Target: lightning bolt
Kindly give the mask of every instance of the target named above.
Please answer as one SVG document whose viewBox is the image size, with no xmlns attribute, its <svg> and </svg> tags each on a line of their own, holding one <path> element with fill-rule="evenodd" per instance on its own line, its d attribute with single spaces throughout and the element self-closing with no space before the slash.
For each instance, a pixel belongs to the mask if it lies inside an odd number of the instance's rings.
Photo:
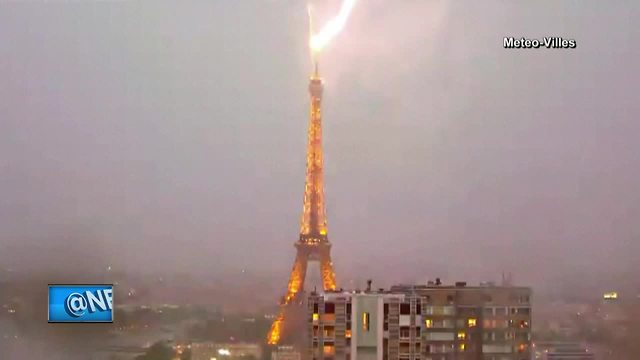
<svg viewBox="0 0 640 360">
<path fill-rule="evenodd" d="M 322 50 L 336 35 L 342 31 L 355 5 L 356 0 L 344 0 L 337 16 L 329 21 L 318 33 L 314 34 L 311 23 L 311 7 L 308 5 L 308 10 L 310 22 L 310 38 L 309 45 L 312 52 L 316 53 Z"/>
</svg>

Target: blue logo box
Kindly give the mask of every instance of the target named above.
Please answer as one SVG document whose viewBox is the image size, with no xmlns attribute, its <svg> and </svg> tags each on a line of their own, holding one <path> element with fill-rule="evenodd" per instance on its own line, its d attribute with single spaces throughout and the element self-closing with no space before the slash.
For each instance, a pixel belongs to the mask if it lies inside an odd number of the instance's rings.
<svg viewBox="0 0 640 360">
<path fill-rule="evenodd" d="M 113 284 L 81 285 L 51 284 L 48 287 L 48 322 L 53 323 L 113 323 Z"/>
</svg>

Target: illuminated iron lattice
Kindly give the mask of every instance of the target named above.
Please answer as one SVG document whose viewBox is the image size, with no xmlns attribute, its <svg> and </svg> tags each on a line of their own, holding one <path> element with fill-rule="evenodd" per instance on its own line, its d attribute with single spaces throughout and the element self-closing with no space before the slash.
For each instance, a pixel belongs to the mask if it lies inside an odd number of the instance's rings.
<svg viewBox="0 0 640 360">
<path fill-rule="evenodd" d="M 316 72 L 310 79 L 309 89 L 310 95 L 310 121 L 308 133 L 306 176 L 300 235 L 299 239 L 295 244 L 297 253 L 288 284 L 287 293 L 283 299 L 280 311 L 270 330 L 267 340 L 269 344 L 277 344 L 282 336 L 285 319 L 285 307 L 290 304 L 299 292 L 303 290 L 309 261 L 318 261 L 320 268 L 324 290 L 335 290 L 336 284 L 330 253 L 331 245 L 327 237 L 327 225 L 323 181 L 323 170 L 321 102 L 323 85 L 316 68 Z"/>
</svg>

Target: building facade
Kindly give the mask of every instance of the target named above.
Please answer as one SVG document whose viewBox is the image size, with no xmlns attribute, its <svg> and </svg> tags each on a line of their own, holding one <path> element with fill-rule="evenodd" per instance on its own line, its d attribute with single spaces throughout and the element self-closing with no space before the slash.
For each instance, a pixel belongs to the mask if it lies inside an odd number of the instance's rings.
<svg viewBox="0 0 640 360">
<path fill-rule="evenodd" d="M 433 284 L 422 286 L 395 286 L 388 290 L 381 289 L 377 291 L 311 293 L 308 303 L 308 359 L 409 360 L 423 359 L 428 360 L 529 360 L 531 356 L 531 289 L 524 287 L 498 287 L 493 285 L 470 287 L 458 282 L 454 287 Z"/>
<path fill-rule="evenodd" d="M 301 360 L 302 358 L 300 351 L 299 351 L 292 346 L 278 346 L 276 350 L 271 353 L 271 360 Z"/>
</svg>

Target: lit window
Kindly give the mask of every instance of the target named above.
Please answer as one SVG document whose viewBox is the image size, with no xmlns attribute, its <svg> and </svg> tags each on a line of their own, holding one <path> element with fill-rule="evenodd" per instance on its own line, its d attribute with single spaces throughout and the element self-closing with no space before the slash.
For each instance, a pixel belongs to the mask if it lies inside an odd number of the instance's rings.
<svg viewBox="0 0 640 360">
<path fill-rule="evenodd" d="M 345 337 L 347 338 L 351 338 L 352 332 L 351 334 L 351 330 L 346 330 L 345 333 Z"/>
<path fill-rule="evenodd" d="M 425 323 L 426 328 L 432 328 L 433 326 L 433 320 L 429 319 L 427 319 L 426 318 Z"/>
<path fill-rule="evenodd" d="M 324 345 L 323 350 L 325 356 L 331 356 L 335 353 L 335 349 L 334 345 Z"/>
<path fill-rule="evenodd" d="M 459 350 L 460 352 L 464 352 L 465 350 L 465 345 L 466 344 L 463 343 L 459 344 Z"/>
<path fill-rule="evenodd" d="M 467 323 L 468 323 L 469 328 L 470 327 L 474 327 L 476 326 L 477 320 L 474 318 L 469 318 Z"/>
<path fill-rule="evenodd" d="M 317 313 L 313 313 L 312 319 L 314 320 L 312 321 L 318 321 L 319 317 L 319 314 Z"/>
<path fill-rule="evenodd" d="M 458 340 L 463 340 L 467 337 L 466 336 L 465 332 L 461 332 L 463 331 L 459 332 L 458 332 L 457 336 Z"/>
<path fill-rule="evenodd" d="M 362 329 L 365 331 L 369 331 L 370 327 L 370 314 L 367 312 L 363 312 L 362 315 Z"/>
</svg>

